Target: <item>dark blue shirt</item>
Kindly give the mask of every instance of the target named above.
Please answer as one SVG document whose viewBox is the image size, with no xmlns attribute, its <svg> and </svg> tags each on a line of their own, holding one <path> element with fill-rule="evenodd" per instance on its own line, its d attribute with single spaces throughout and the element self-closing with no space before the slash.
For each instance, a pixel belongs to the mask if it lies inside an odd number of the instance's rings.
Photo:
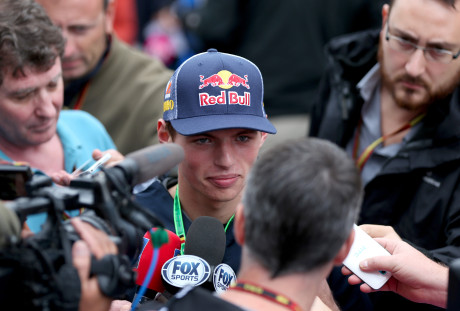
<svg viewBox="0 0 460 311">
<path fill-rule="evenodd" d="M 174 201 L 167 189 L 159 180 L 156 180 L 144 190 L 136 194 L 136 202 L 153 213 L 163 223 L 165 228 L 175 233 L 176 233 L 175 229 L 173 211 Z M 237 274 L 240 266 L 241 252 L 241 247 L 236 243 L 233 232 L 233 220 L 229 225 L 226 232 L 226 249 L 222 262 L 229 265 Z M 183 226 L 184 224 L 184 231 L 187 232 L 191 224 L 191 220 L 182 212 Z"/>
</svg>

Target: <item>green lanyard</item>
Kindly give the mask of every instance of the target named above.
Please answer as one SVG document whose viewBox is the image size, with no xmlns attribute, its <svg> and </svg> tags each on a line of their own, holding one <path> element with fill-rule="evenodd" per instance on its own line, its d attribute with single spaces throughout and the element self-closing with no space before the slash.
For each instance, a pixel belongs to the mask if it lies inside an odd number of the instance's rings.
<svg viewBox="0 0 460 311">
<path fill-rule="evenodd" d="M 176 233 L 179 237 L 181 241 L 181 255 L 185 254 L 184 253 L 185 241 L 186 240 L 185 233 L 182 216 L 179 195 L 179 185 L 177 185 L 174 200 L 174 206 L 173 204 L 174 209 L 173 212 L 175 228 Z M 235 215 L 233 214 L 232 216 L 227 223 L 224 230 L 226 232 Z"/>
</svg>

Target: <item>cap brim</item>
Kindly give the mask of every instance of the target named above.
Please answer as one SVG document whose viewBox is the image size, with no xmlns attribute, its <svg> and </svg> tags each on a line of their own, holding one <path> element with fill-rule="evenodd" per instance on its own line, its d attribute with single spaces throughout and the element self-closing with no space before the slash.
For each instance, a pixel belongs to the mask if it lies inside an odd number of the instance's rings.
<svg viewBox="0 0 460 311">
<path fill-rule="evenodd" d="M 179 133 L 186 136 L 194 135 L 206 132 L 226 129 L 241 128 L 254 130 L 272 134 L 276 134 L 277 130 L 266 118 L 252 115 L 206 115 L 208 116 L 203 116 L 181 119 L 172 120 L 170 121 L 174 129 Z"/>
</svg>

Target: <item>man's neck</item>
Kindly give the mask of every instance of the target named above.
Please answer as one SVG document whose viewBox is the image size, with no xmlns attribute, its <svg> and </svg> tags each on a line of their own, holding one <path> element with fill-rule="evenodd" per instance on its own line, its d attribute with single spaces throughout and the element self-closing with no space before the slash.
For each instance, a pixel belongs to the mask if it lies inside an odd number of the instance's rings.
<svg viewBox="0 0 460 311">
<path fill-rule="evenodd" d="M 55 134 L 50 140 L 39 145 L 24 147 L 15 145 L 1 138 L 0 141 L 1 150 L 10 158 L 14 161 L 19 162 L 26 162 L 33 168 L 38 169 L 49 175 L 64 169 L 64 154 L 61 142 L 57 134 Z"/>
<path fill-rule="evenodd" d="M 265 289 L 284 296 L 300 306 L 301 309 L 305 311 L 310 310 L 319 288 L 320 280 L 317 276 L 297 273 L 285 276 L 272 278 L 264 268 L 244 258 L 241 267 L 237 277 L 238 282 L 246 282 L 263 287 Z M 230 289 L 221 295 L 221 298 L 248 309 L 255 310 L 281 310 L 288 311 L 287 307 L 280 305 L 261 296 Z"/>
<path fill-rule="evenodd" d="M 107 35 L 107 45 L 97 64 L 86 74 L 82 77 L 72 80 L 65 80 L 64 83 L 65 87 L 64 92 L 64 106 L 73 108 L 75 107 L 70 107 L 74 98 L 84 89 L 91 78 L 97 74 L 108 55 L 109 54 L 112 42 L 112 37 Z"/>
<path fill-rule="evenodd" d="M 208 216 L 216 218 L 224 224 L 228 222 L 235 212 L 237 206 L 239 202 L 239 198 L 228 202 L 219 202 L 211 201 L 208 199 L 198 195 L 195 193 L 190 194 L 185 188 L 183 184 L 182 187 L 179 187 L 179 195 L 181 207 L 182 212 L 186 214 L 189 218 L 192 221 L 199 217 L 204 216 Z M 177 185 L 168 189 L 170 194 L 174 199 L 176 194 Z"/>
<path fill-rule="evenodd" d="M 390 137 L 385 140 L 384 145 L 388 145 L 396 143 L 400 143 L 410 130 L 410 127 L 403 131 L 395 135 L 391 135 L 407 124 L 420 114 L 424 112 L 424 109 L 415 110 L 407 109 L 401 107 L 395 102 L 393 98 L 389 92 L 386 88 L 382 87 L 381 92 L 381 104 L 380 108 L 381 114 L 381 131 L 382 135 L 390 135 Z"/>
</svg>

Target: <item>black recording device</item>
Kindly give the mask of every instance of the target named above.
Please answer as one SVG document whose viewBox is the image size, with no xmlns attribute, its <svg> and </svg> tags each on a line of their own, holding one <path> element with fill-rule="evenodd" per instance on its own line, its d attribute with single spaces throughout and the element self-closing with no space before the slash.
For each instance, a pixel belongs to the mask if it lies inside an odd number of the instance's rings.
<svg viewBox="0 0 460 311">
<path fill-rule="evenodd" d="M 131 268 L 141 248 L 144 233 L 154 226 L 163 227 L 160 221 L 152 213 L 136 204 L 132 199 L 132 188 L 137 184 L 164 173 L 176 166 L 183 158 L 183 149 L 175 144 L 162 144 L 142 149 L 127 155 L 125 159 L 114 167 L 104 169 L 99 173 L 76 178 L 72 180 L 69 187 L 55 186 L 48 176 L 29 174 L 31 168 L 16 166 L 0 166 L 0 185 L 8 185 L 0 199 L 9 201 L 5 202 L 5 206 L 15 212 L 22 225 L 29 215 L 46 212 L 47 219 L 40 232 L 11 245 L 0 249 L 0 304 L 7 309 L 32 310 L 77 310 L 80 297 L 80 283 L 77 271 L 72 266 L 71 244 L 80 238 L 68 221 L 62 221 L 63 212 L 82 208 L 86 210 L 79 216 L 82 220 L 107 233 L 118 246 L 119 254 L 106 256 L 98 261 L 92 260 L 91 273 L 97 276 L 100 289 L 107 296 L 120 299 L 126 290 L 135 286 L 135 275 Z"/>
<path fill-rule="evenodd" d="M 32 172 L 29 166 L 14 165 L 10 165 L 0 164 L 0 198 L 3 200 L 12 200 L 18 197 L 27 195 L 25 184 L 32 179 Z"/>
<path fill-rule="evenodd" d="M 447 311 L 454 311 L 460 310 L 460 259 L 456 259 L 451 262 L 449 266 L 448 292 Z"/>
</svg>

